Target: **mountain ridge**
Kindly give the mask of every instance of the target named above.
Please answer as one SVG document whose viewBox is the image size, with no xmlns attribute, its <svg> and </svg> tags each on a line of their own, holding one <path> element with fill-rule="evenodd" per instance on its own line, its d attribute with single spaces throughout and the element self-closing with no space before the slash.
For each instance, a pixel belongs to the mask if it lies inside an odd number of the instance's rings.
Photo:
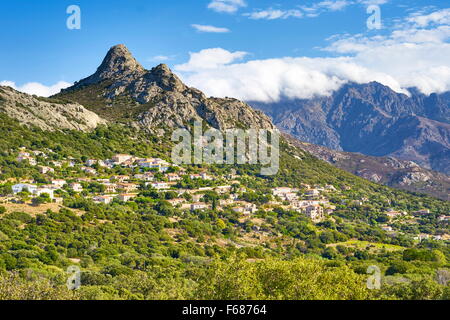
<svg viewBox="0 0 450 320">
<path fill-rule="evenodd" d="M 252 106 L 261 110 L 270 116 L 279 128 L 303 141 L 327 147 L 339 151 L 362 153 L 371 156 L 391 156 L 402 160 L 414 161 L 424 168 L 450 174 L 450 163 L 449 159 L 450 151 L 450 93 L 424 95 L 415 90 L 411 90 L 411 96 L 395 92 L 388 87 L 375 82 L 365 84 L 358 84 L 350 83 L 345 85 L 328 97 L 318 97 L 311 99 L 284 101 L 270 104 L 254 102 L 247 102 Z"/>
<path fill-rule="evenodd" d="M 158 127 L 185 127 L 196 120 L 204 120 L 211 126 L 218 129 L 224 129 L 237 127 L 260 128 L 270 129 L 274 128 L 270 119 L 261 112 L 236 99 L 209 98 L 198 89 L 188 87 L 173 73 L 167 65 L 161 64 L 149 70 L 145 70 L 132 56 L 129 50 L 123 45 L 111 47 L 100 66 L 94 74 L 76 83 L 71 87 L 63 90 L 53 97 L 67 99 L 84 105 L 89 109 L 111 119 L 121 113 L 130 120 L 134 121 L 139 127 L 149 130 Z"/>
<path fill-rule="evenodd" d="M 95 129 L 98 125 L 108 123 L 94 112 L 88 110 L 78 103 L 71 103 L 32 96 L 18 91 L 10 87 L 0 86 L 0 111 L 12 118 L 17 120 L 27 126 L 33 126 L 48 131 L 61 130 L 65 129 L 69 130 L 88 131 Z"/>
<path fill-rule="evenodd" d="M 442 173 L 426 169 L 421 167 L 412 161 L 399 160 L 393 157 L 380 157 L 368 156 L 358 153 L 353 153 L 334 150 L 321 146 L 303 142 L 289 135 L 285 134 L 286 138 L 297 147 L 311 154 L 319 159 L 327 162 L 336 167 L 373 182 L 383 184 L 393 188 L 404 190 L 412 192 L 428 194 L 439 198 L 443 200 L 450 201 L 450 177 Z"/>
</svg>

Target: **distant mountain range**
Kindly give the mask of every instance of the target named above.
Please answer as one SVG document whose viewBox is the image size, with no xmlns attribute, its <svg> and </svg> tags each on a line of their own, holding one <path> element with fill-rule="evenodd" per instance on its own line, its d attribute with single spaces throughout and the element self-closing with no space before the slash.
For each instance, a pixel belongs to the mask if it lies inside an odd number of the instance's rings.
<svg viewBox="0 0 450 320">
<path fill-rule="evenodd" d="M 400 94 L 377 82 L 373 82 L 366 84 L 356 84 L 352 83 L 345 85 L 328 97 L 319 97 L 311 99 L 267 103 L 249 102 L 249 104 L 263 111 L 273 119 L 274 124 L 284 131 L 303 141 L 327 147 L 334 150 L 361 153 L 366 155 L 379 157 L 386 156 L 408 161 L 413 161 L 424 168 L 450 174 L 450 93 L 425 95 L 414 89 L 410 89 L 411 95 Z"/>
</svg>

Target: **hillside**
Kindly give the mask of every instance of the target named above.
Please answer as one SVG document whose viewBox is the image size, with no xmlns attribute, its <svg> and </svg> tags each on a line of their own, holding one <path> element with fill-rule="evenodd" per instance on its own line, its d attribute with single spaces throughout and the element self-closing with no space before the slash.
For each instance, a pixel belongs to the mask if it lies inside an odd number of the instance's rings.
<svg viewBox="0 0 450 320">
<path fill-rule="evenodd" d="M 425 169 L 410 161 L 399 160 L 392 157 L 378 157 L 368 156 L 358 153 L 354 153 L 332 150 L 328 148 L 321 146 L 303 142 L 288 136 L 287 137 L 292 143 L 301 149 L 306 151 L 320 159 L 329 163 L 334 166 L 356 175 L 373 182 L 383 184 L 393 188 L 431 195 L 450 202 L 450 177 L 444 174 L 438 172 Z"/>
<path fill-rule="evenodd" d="M 439 218 L 450 211 L 450 204 L 429 197 L 413 195 L 368 182 L 325 163 L 291 145 L 283 143 L 280 172 L 275 176 L 258 176 L 259 170 L 253 166 L 186 166 L 183 171 L 174 167 L 167 172 L 135 168 L 135 163 L 109 164 L 115 153 L 131 153 L 137 162 L 143 157 L 161 157 L 168 160 L 170 140 L 147 136 L 140 131 L 120 125 L 100 126 L 91 132 L 69 131 L 49 132 L 26 127 L 2 114 L 0 142 L 5 147 L 0 159 L 0 234 L 0 298 L 7 299 L 272 299 L 375 299 L 384 298 L 409 299 L 448 299 L 444 286 L 436 284 L 433 280 L 437 269 L 448 268 L 448 222 Z M 323 203 L 330 211 L 318 220 L 292 203 L 272 195 L 278 187 L 299 189 L 291 194 L 302 201 Z M 56 197 L 64 201 L 58 206 L 48 206 L 49 198 L 28 193 L 11 194 L 12 181 L 31 182 L 39 188 L 53 188 Z M 370 291 L 365 286 L 367 265 L 379 265 L 383 272 L 385 284 L 382 291 Z M 81 288 L 73 293 L 65 287 L 66 268 L 72 264 L 82 269 Z M 158 190 L 146 185 L 147 174 L 158 183 L 167 183 L 174 173 L 182 179 L 168 185 L 169 189 Z M 130 195 L 122 195 L 125 191 L 105 191 L 123 179 L 127 182 L 119 188 L 137 187 Z M 38 165 L 17 161 L 17 154 L 26 152 L 34 155 Z M 224 288 L 223 283 L 235 283 L 237 273 L 240 280 L 238 285 Z M 190 177 L 206 172 L 210 180 Z M 310 189 L 320 190 L 315 197 L 306 196 Z M 33 276 L 21 279 L 19 271 Z M 62 188 L 55 185 L 62 180 L 66 182 Z M 54 170 L 42 173 L 41 166 Z M 222 187 L 228 185 L 230 189 L 224 193 Z M 96 159 L 94 164 L 88 164 L 88 159 Z M 428 214 L 414 213 L 426 209 Z M 273 291 L 281 284 L 284 289 Z M 415 240 L 419 236 L 426 240 Z M 17 211 L 23 205 L 26 209 Z"/>
<path fill-rule="evenodd" d="M 19 92 L 9 87 L 4 87 L 0 86 L 0 111 L 12 118 L 17 120 L 22 124 L 29 126 L 37 127 L 44 130 L 51 131 L 59 129 L 65 129 L 87 131 L 94 129 L 99 125 L 107 123 L 95 113 L 88 110 L 81 105 L 76 103 L 68 103 L 35 97 Z"/>
</svg>

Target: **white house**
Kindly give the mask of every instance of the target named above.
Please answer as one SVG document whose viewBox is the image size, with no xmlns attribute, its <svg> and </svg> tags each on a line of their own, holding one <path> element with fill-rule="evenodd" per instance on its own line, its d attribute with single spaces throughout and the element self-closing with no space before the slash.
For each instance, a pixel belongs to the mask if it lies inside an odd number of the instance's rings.
<svg viewBox="0 0 450 320">
<path fill-rule="evenodd" d="M 36 192 L 37 188 L 37 186 L 29 184 L 17 184 L 12 186 L 13 193 L 15 194 L 19 193 L 23 191 L 27 191 L 32 194 Z"/>
<path fill-rule="evenodd" d="M 168 181 L 171 182 L 177 181 L 181 180 L 181 178 L 178 174 L 172 173 L 168 173 L 170 174 L 167 174 Z"/>
<path fill-rule="evenodd" d="M 50 167 L 44 166 L 40 166 L 39 168 L 39 172 L 43 174 L 49 173 L 53 173 L 54 171 L 54 169 Z"/>
<path fill-rule="evenodd" d="M 165 172 L 169 169 L 170 165 L 167 161 L 157 158 L 151 158 L 149 159 L 142 159 L 144 160 L 138 162 L 138 165 L 141 167 L 146 168 L 150 168 L 157 169 L 161 172 Z"/>
<path fill-rule="evenodd" d="M 117 188 L 120 189 L 124 190 L 127 194 L 128 193 L 138 190 L 139 186 L 138 184 L 130 183 L 119 183 L 118 185 L 117 183 Z"/>
<path fill-rule="evenodd" d="M 115 193 L 117 189 L 117 184 L 111 183 L 103 183 L 103 184 L 105 187 L 105 193 Z"/>
<path fill-rule="evenodd" d="M 133 158 L 133 156 L 125 154 L 117 154 L 111 158 L 117 164 L 121 164 Z"/>
<path fill-rule="evenodd" d="M 134 175 L 134 179 L 144 181 L 152 181 L 154 180 L 154 176 L 153 174 L 148 172 L 149 173 L 139 174 Z"/>
<path fill-rule="evenodd" d="M 232 186 L 226 185 L 224 186 L 219 186 L 215 188 L 215 191 L 220 194 L 222 194 L 230 192 L 232 188 Z"/>
<path fill-rule="evenodd" d="M 62 167 L 62 163 L 58 161 L 52 161 L 53 166 L 61 168 L 59 167 Z"/>
<path fill-rule="evenodd" d="M 119 200 L 124 202 L 128 202 L 129 201 L 137 196 L 136 194 L 120 194 L 118 197 Z"/>
<path fill-rule="evenodd" d="M 85 164 L 90 167 L 96 164 L 97 164 L 98 160 L 94 159 L 88 159 Z"/>
<path fill-rule="evenodd" d="M 83 188 L 81 184 L 79 183 L 72 183 L 68 186 L 75 192 L 82 192 L 83 190 Z"/>
<path fill-rule="evenodd" d="M 204 172 L 200 173 L 200 175 L 201 179 L 206 180 L 212 180 L 212 177 L 207 174 L 206 172 Z"/>
<path fill-rule="evenodd" d="M 315 206 L 309 206 L 305 208 L 305 212 L 307 216 L 313 220 L 315 222 L 321 221 L 324 217 L 324 211 L 322 207 L 317 205 Z"/>
<path fill-rule="evenodd" d="M 272 194 L 275 196 L 284 197 L 285 194 L 294 193 L 298 192 L 298 189 L 291 188 L 287 187 L 280 187 L 272 189 Z"/>
<path fill-rule="evenodd" d="M 167 201 L 173 205 L 171 206 L 176 206 L 180 204 L 182 204 L 186 202 L 186 199 L 182 198 L 174 198 L 176 199 L 171 199 Z"/>
<path fill-rule="evenodd" d="M 305 193 L 305 195 L 311 197 L 315 197 L 320 195 L 320 191 L 316 189 L 309 189 L 311 190 L 307 190 Z"/>
<path fill-rule="evenodd" d="M 93 201 L 97 203 L 99 203 L 108 204 L 112 202 L 113 198 L 112 196 L 97 196 L 93 198 Z"/>
<path fill-rule="evenodd" d="M 202 203 L 198 202 L 200 203 L 195 203 L 191 204 L 191 211 L 200 210 L 204 210 L 208 208 L 208 205 L 206 203 Z"/>
<path fill-rule="evenodd" d="M 20 154 L 17 158 L 17 161 L 20 162 L 27 161 L 30 165 L 35 166 L 37 163 L 37 161 L 33 158 L 29 156 L 20 156 Z"/>
<path fill-rule="evenodd" d="M 87 167 L 81 167 L 81 170 L 85 172 L 86 173 L 94 175 L 98 172 L 95 169 Z"/>
<path fill-rule="evenodd" d="M 168 184 L 169 183 L 163 182 L 154 182 L 150 183 L 145 184 L 147 185 L 150 184 L 152 188 L 159 190 L 163 190 L 168 189 L 170 188 Z"/>
<path fill-rule="evenodd" d="M 119 176 L 114 176 L 109 180 L 115 180 L 119 182 L 126 182 L 130 180 L 130 176 L 126 175 L 117 175 Z"/>
<path fill-rule="evenodd" d="M 48 194 L 51 200 L 52 199 L 53 201 L 54 197 L 54 190 L 49 188 L 38 188 L 34 193 L 35 196 L 38 197 L 43 194 Z"/>
<path fill-rule="evenodd" d="M 245 215 L 249 215 L 254 213 L 257 212 L 258 209 L 256 205 L 254 204 L 249 203 L 245 203 L 244 205 L 237 207 L 233 208 L 233 211 L 244 214 Z"/>
<path fill-rule="evenodd" d="M 66 184 L 68 183 L 64 180 L 62 179 L 55 179 L 53 180 L 52 181 L 52 185 L 59 188 L 65 187 L 63 186 Z"/>
</svg>

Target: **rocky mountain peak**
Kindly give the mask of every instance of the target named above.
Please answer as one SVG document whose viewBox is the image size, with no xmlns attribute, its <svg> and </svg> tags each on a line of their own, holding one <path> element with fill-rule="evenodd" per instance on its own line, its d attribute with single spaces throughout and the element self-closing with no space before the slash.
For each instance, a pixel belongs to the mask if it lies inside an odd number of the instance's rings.
<svg viewBox="0 0 450 320">
<path fill-rule="evenodd" d="M 115 46 L 110 49 L 96 73 L 100 78 L 106 79 L 110 78 L 114 78 L 118 76 L 122 77 L 128 74 L 136 74 L 143 73 L 145 70 L 137 61 L 125 45 L 120 44 Z"/>
<path fill-rule="evenodd" d="M 187 88 L 181 80 L 171 70 L 166 64 L 160 64 L 149 71 L 145 74 L 144 78 L 148 81 L 155 83 L 161 88 L 165 90 L 172 91 L 178 91 L 178 92 L 186 90 Z"/>
<path fill-rule="evenodd" d="M 261 112 L 253 109 L 245 103 L 234 99 L 209 98 L 199 90 L 185 85 L 177 75 L 173 73 L 167 65 L 161 64 L 149 70 L 145 70 L 133 57 L 127 48 L 121 44 L 110 49 L 102 63 L 95 74 L 78 82 L 73 86 L 63 90 L 56 97 L 78 102 L 97 112 L 107 119 L 113 121 L 120 119 L 130 119 L 146 130 L 153 130 L 161 127 L 170 128 L 184 127 L 194 120 L 204 120 L 211 126 L 219 129 L 236 128 L 259 128 L 270 129 L 274 127 L 270 119 Z"/>
<path fill-rule="evenodd" d="M 135 78 L 143 75 L 146 71 L 142 65 L 135 59 L 127 47 L 122 44 L 111 47 L 95 73 L 89 77 L 76 82 L 72 89 L 76 89 L 82 87 L 94 84 L 100 83 L 106 80 L 115 80 L 129 78 Z"/>
</svg>

